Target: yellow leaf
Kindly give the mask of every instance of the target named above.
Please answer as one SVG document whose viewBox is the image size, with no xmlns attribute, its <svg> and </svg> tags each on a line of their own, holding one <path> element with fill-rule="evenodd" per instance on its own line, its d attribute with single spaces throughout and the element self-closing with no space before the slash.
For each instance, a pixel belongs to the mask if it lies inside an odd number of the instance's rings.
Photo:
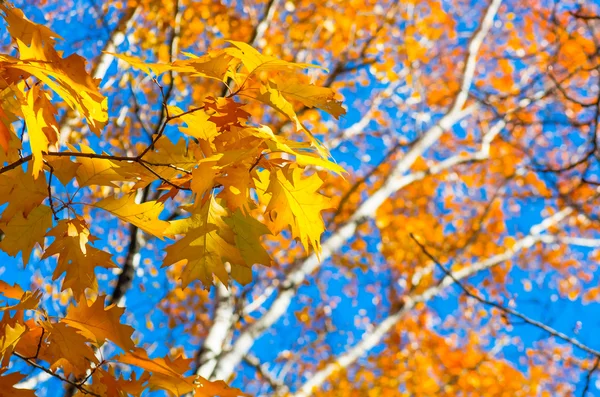
<svg viewBox="0 0 600 397">
<path fill-rule="evenodd" d="M 168 64 L 154 63 L 150 63 L 133 56 L 118 54 L 110 52 L 105 52 L 125 62 L 135 68 L 140 70 L 149 75 L 153 75 L 158 76 L 174 68 Z"/>
<path fill-rule="evenodd" d="M 122 363 L 136 366 L 150 373 L 149 384 L 152 390 L 160 389 L 169 391 L 177 396 L 191 392 L 194 386 L 193 382 L 194 376 L 186 377 L 183 374 L 189 370 L 191 359 L 185 359 L 181 356 L 175 359 L 171 359 L 168 357 L 152 359 L 148 357 L 147 352 L 141 349 L 136 349 L 131 352 L 127 352 L 119 356 L 115 357 L 115 360 Z"/>
<path fill-rule="evenodd" d="M 262 245 L 260 239 L 261 235 L 271 234 L 268 228 L 263 224 L 254 218 L 244 215 L 239 208 L 230 216 L 224 219 L 225 223 L 230 226 L 235 234 L 234 240 L 236 246 L 239 250 L 242 257 L 247 264 L 251 265 L 255 264 L 270 265 L 271 259 L 269 255 Z"/>
<path fill-rule="evenodd" d="M 25 376 L 17 372 L 6 374 L 2 373 L 6 370 L 2 370 L 0 373 L 0 396 L 5 397 L 35 397 L 35 394 L 33 390 L 24 389 L 20 389 L 14 388 L 14 385 L 21 382 Z"/>
<path fill-rule="evenodd" d="M 298 68 L 302 69 L 311 68 L 325 69 L 319 66 L 305 63 L 292 63 L 273 57 L 264 55 L 248 44 L 240 41 L 226 40 L 229 43 L 234 47 L 226 48 L 224 52 L 240 60 L 249 72 L 249 74 L 255 73 L 259 70 L 278 70 L 284 68 Z"/>
<path fill-rule="evenodd" d="M 27 129 L 31 147 L 33 159 L 33 165 L 32 172 L 36 179 L 43 168 L 43 153 L 48 151 L 49 144 L 55 144 L 58 139 L 58 129 L 55 118 L 56 110 L 44 92 L 40 91 L 39 85 L 34 85 L 26 94 L 26 103 L 23 105 L 22 110 Z"/>
<path fill-rule="evenodd" d="M 116 181 L 125 181 L 130 179 L 118 172 L 119 166 L 114 162 L 108 159 L 95 158 L 77 157 L 76 162 L 79 165 L 75 174 L 77 182 L 80 187 L 85 187 L 94 185 L 114 187 Z M 80 153 L 88 153 L 95 154 L 95 152 L 88 146 L 80 144 Z M 72 146 L 68 145 L 71 151 L 76 151 Z"/>
<path fill-rule="evenodd" d="M 4 324 L 4 327 L 0 331 L 0 357 L 2 357 L 2 361 L 3 365 L 8 363 L 9 360 L 12 353 L 20 339 L 27 331 L 27 327 L 25 325 L 18 323 L 12 324 Z"/>
<path fill-rule="evenodd" d="M 66 272 L 61 289 L 71 288 L 75 297 L 79 298 L 88 287 L 97 292 L 97 280 L 94 271 L 96 267 L 113 268 L 117 266 L 112 262 L 110 253 L 100 250 L 88 244 L 91 235 L 85 223 L 77 218 L 70 220 L 62 220 L 46 235 L 55 238 L 54 242 L 44 251 L 43 259 L 58 254 L 59 256 L 52 278 L 56 280 L 62 273 Z"/>
<path fill-rule="evenodd" d="M 8 222 L 1 227 L 5 234 L 4 238 L 0 243 L 0 248 L 9 255 L 15 256 L 21 251 L 24 264 L 28 263 L 32 251 L 36 243 L 43 248 L 46 231 L 52 226 L 52 211 L 48 206 L 42 205 L 35 208 L 25 217 L 19 213 L 14 215 Z"/>
<path fill-rule="evenodd" d="M 34 178 L 30 170 L 26 172 L 20 167 L 19 167 L 0 175 L 0 205 L 7 204 L 2 213 L 2 220 L 9 221 L 17 214 L 22 214 L 25 218 L 35 208 L 41 204 L 48 196 L 47 183 L 45 178 Z"/>
<path fill-rule="evenodd" d="M 52 169 L 53 173 L 64 186 L 68 185 L 75 177 L 80 164 L 72 162 L 68 157 L 64 157 L 50 157 L 46 159 L 46 161 Z"/>
<path fill-rule="evenodd" d="M 212 78 L 224 82 L 232 75 L 232 70 L 235 66 L 231 65 L 232 57 L 222 50 L 212 51 L 205 55 L 199 57 L 189 53 L 183 53 L 192 59 L 175 61 L 172 65 L 182 68 L 177 71 L 186 72 L 190 72 L 195 76 Z"/>
<path fill-rule="evenodd" d="M 184 260 L 187 262 L 180 277 L 184 288 L 196 279 L 200 279 L 205 286 L 210 287 L 213 282 L 213 274 L 217 276 L 223 283 L 227 283 L 229 276 L 224 265 L 227 261 L 230 265 L 235 279 L 242 284 L 251 282 L 251 264 L 246 263 L 235 245 L 235 234 L 225 222 L 223 218 L 228 215 L 227 210 L 223 207 L 211 196 L 202 207 L 196 208 L 192 213 L 191 217 L 181 220 L 173 221 L 171 226 L 167 231 L 167 235 L 184 234 L 183 238 L 166 248 L 166 254 L 162 267 Z"/>
<path fill-rule="evenodd" d="M 148 201 L 137 205 L 135 199 L 135 194 L 129 194 L 120 198 L 108 197 L 92 205 L 95 207 L 103 209 L 118 217 L 123 221 L 134 225 L 146 232 L 162 239 L 165 235 L 165 231 L 169 225 L 169 222 L 158 219 L 163 209 L 163 203 L 156 201 Z"/>
<path fill-rule="evenodd" d="M 277 90 L 281 92 L 286 98 L 295 100 L 300 102 L 304 105 L 311 108 L 315 107 L 325 111 L 333 116 L 337 119 L 342 115 L 346 114 L 346 110 L 342 107 L 341 102 L 334 99 L 335 93 L 333 90 L 327 87 L 320 87 L 313 85 L 299 83 L 291 79 L 287 79 L 277 83 Z"/>
<path fill-rule="evenodd" d="M 320 251 L 320 237 L 325 228 L 320 212 L 331 207 L 330 200 L 317 192 L 323 183 L 317 175 L 312 175 L 306 178 L 302 178 L 302 170 L 286 166 L 285 168 L 274 172 L 262 171 L 259 175 L 260 180 L 257 189 L 260 193 L 264 194 L 268 203 L 266 211 L 266 218 L 270 220 L 272 233 L 277 233 L 290 225 L 293 238 L 298 238 L 307 251 L 311 245 L 318 255 Z"/>
<path fill-rule="evenodd" d="M 78 303 L 78 305 L 73 305 L 68 308 L 66 317 L 61 321 L 78 330 L 80 334 L 93 341 L 99 346 L 103 344 L 107 339 L 111 341 L 124 350 L 128 351 L 135 347 L 131 339 L 133 328 L 127 325 L 121 324 L 119 320 L 125 309 L 112 305 L 105 308 L 104 304 L 106 296 L 98 296 L 91 306 L 88 306 L 85 299 Z"/>
<path fill-rule="evenodd" d="M 89 339 L 77 332 L 76 328 L 70 327 L 63 323 L 53 323 L 41 320 L 41 323 L 44 329 L 48 344 L 43 358 L 51 361 L 51 369 L 55 371 L 58 367 L 62 367 L 67 376 L 72 375 L 79 377 L 85 374 L 91 363 L 97 364 L 98 360 L 95 355 L 93 350 L 87 343 Z"/>
</svg>

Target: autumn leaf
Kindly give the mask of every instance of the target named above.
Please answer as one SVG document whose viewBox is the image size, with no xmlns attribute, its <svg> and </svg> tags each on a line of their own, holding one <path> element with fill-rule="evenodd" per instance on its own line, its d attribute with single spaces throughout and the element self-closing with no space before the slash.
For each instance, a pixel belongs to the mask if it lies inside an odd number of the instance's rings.
<svg viewBox="0 0 600 397">
<path fill-rule="evenodd" d="M 17 344 L 22 336 L 26 333 L 27 329 L 24 325 L 17 323 L 13 325 L 9 324 L 4 324 L 0 323 L 0 355 L 2 358 L 2 366 L 5 367 L 7 366 L 11 355 Z"/>
<path fill-rule="evenodd" d="M 130 352 L 127 352 L 115 358 L 116 361 L 143 369 L 151 374 L 148 382 L 152 390 L 166 390 L 178 396 L 191 392 L 194 386 L 193 383 L 194 376 L 186 377 L 183 374 L 189 370 L 191 359 L 185 359 L 181 356 L 174 359 L 167 357 L 162 358 L 160 357 L 152 359 L 148 357 L 147 352 L 141 349 L 136 349 Z"/>
<path fill-rule="evenodd" d="M 33 157 L 33 167 L 32 171 L 35 179 L 43 169 L 43 154 L 48 151 L 49 144 L 55 144 L 58 139 L 58 130 L 55 117 L 56 111 L 44 92 L 41 92 L 39 86 L 36 85 L 26 92 L 26 103 L 23 104 L 22 110 L 28 133 Z"/>
<path fill-rule="evenodd" d="M 76 163 L 78 166 L 75 171 L 75 175 L 77 182 L 80 187 L 84 187 L 96 185 L 101 186 L 116 186 L 114 182 L 119 181 L 125 181 L 130 179 L 118 172 L 119 165 L 109 159 L 101 158 L 89 158 L 81 156 L 77 158 Z M 80 144 L 80 153 L 96 154 L 90 147 Z M 79 152 L 75 148 L 69 145 L 70 149 L 75 152 Z"/>
<path fill-rule="evenodd" d="M 66 317 L 61 321 L 78 330 L 80 334 L 93 341 L 99 346 L 103 344 L 107 339 L 111 341 L 124 350 L 130 350 L 135 347 L 131 339 L 131 335 L 134 331 L 132 327 L 120 323 L 120 318 L 125 310 L 114 305 L 104 307 L 106 296 L 98 296 L 94 302 L 93 301 L 89 307 L 85 299 L 75 305 L 72 305 L 68 308 Z"/>
<path fill-rule="evenodd" d="M 67 375 L 82 376 L 90 366 L 91 363 L 97 364 L 98 360 L 95 355 L 93 349 L 88 345 L 89 339 L 77 332 L 77 328 L 71 327 L 64 323 L 52 323 L 48 321 L 41 321 L 48 343 L 44 357 L 51 361 L 51 369 L 55 371 L 60 366 Z"/>
<path fill-rule="evenodd" d="M 24 264 L 28 263 L 35 244 L 43 248 L 46 231 L 52 226 L 52 212 L 49 206 L 41 205 L 36 207 L 25 217 L 20 214 L 14 215 L 10 221 L 0 226 L 5 233 L 5 237 L 0 243 L 0 248 L 9 255 L 15 256 L 21 251 Z"/>
<path fill-rule="evenodd" d="M 325 229 L 320 212 L 331 207 L 330 200 L 317 193 L 323 181 L 316 175 L 303 178 L 301 169 L 288 166 L 273 173 L 263 172 L 259 173 L 259 184 L 256 188 L 263 196 L 268 204 L 266 210 L 266 215 L 272 232 L 277 233 L 289 226 L 294 238 L 298 238 L 307 251 L 311 245 L 318 255 L 320 251 L 320 237 Z"/>
<path fill-rule="evenodd" d="M 107 211 L 118 217 L 123 221 L 134 225 L 146 232 L 162 239 L 165 235 L 165 230 L 169 227 L 169 222 L 158 219 L 163 209 L 163 204 L 155 201 L 150 201 L 138 204 L 133 193 L 120 198 L 112 197 L 108 197 L 100 201 L 93 204 L 93 206 Z"/>
<path fill-rule="evenodd" d="M 45 178 L 34 178 L 30 169 L 25 172 L 21 167 L 7 171 L 0 175 L 0 202 L 2 205 L 7 204 L 2 213 L 1 220 L 5 222 L 20 214 L 26 218 L 30 212 L 42 203 L 48 196 L 48 190 Z"/>
<path fill-rule="evenodd" d="M 0 280 L 0 294 L 4 295 L 6 298 L 13 299 L 19 299 L 23 296 L 24 292 L 22 288 L 17 284 L 12 285 L 12 286 L 4 281 Z"/>
<path fill-rule="evenodd" d="M 75 54 L 63 59 L 54 48 L 54 39 L 60 37 L 44 26 L 35 23 L 27 19 L 20 10 L 2 4 L 3 16 L 9 26 L 9 32 L 17 42 L 19 50 L 19 56 L 23 61 L 16 60 L 9 63 L 6 66 L 35 76 L 61 96 L 70 107 L 79 111 L 88 121 L 91 130 L 98 134 L 107 121 L 107 99 L 98 91 L 98 82 L 91 78 L 85 69 L 85 59 Z M 41 62 L 30 62 L 35 59 Z"/>
<path fill-rule="evenodd" d="M 80 297 L 87 288 L 97 291 L 97 280 L 95 274 L 95 268 L 100 267 L 108 269 L 117 267 L 111 260 L 111 254 L 93 247 L 88 242 L 93 239 L 86 224 L 79 219 L 62 220 L 46 235 L 54 238 L 53 243 L 45 250 L 43 258 L 59 255 L 52 278 L 57 279 L 64 272 L 67 272 L 62 284 L 62 290 L 70 288 L 76 298 Z"/>
<path fill-rule="evenodd" d="M 212 286 L 214 273 L 222 282 L 226 283 L 229 277 L 225 267 L 225 262 L 229 262 L 234 266 L 244 262 L 234 244 L 234 237 L 223 219 L 227 215 L 227 211 L 211 196 L 204 205 L 194 210 L 189 218 L 173 221 L 166 233 L 170 235 L 185 234 L 182 238 L 170 246 L 166 248 L 166 254 L 162 267 L 184 260 L 187 262 L 180 276 L 184 288 L 193 281 L 200 279 L 205 286 Z"/>
<path fill-rule="evenodd" d="M 246 264 L 260 264 L 268 266 L 271 262 L 271 258 L 261 243 L 260 236 L 270 233 L 269 229 L 263 224 L 254 218 L 244 215 L 239 208 L 231 215 L 223 220 L 232 229 L 235 234 L 234 240 Z"/>
<path fill-rule="evenodd" d="M 33 390 L 23 389 L 13 387 L 17 384 L 21 382 L 25 375 L 15 372 L 8 374 L 3 373 L 7 370 L 2 370 L 0 373 L 0 397 L 35 397 L 35 394 Z"/>
</svg>

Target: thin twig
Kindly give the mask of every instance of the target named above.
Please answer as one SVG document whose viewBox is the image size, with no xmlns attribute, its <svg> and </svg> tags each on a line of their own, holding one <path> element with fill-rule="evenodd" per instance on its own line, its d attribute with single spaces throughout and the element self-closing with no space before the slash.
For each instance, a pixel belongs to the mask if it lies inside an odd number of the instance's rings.
<svg viewBox="0 0 600 397">
<path fill-rule="evenodd" d="M 35 362 L 31 359 L 23 356 L 16 352 L 11 353 L 18 357 L 30 365 L 45 372 L 54 377 L 74 387 L 84 394 L 87 394 L 98 397 L 102 397 L 100 395 L 89 390 L 84 387 L 80 384 L 72 381 L 62 376 L 39 364 Z"/>
<path fill-rule="evenodd" d="M 448 268 L 443 265 L 427 250 L 425 246 L 418 241 L 411 232 L 410 236 L 420 248 L 425 255 L 431 260 L 461 289 L 470 297 L 474 298 L 481 303 L 495 308 L 506 314 L 509 314 L 520 319 L 526 323 L 536 327 L 559 339 L 560 339 L 600 359 L 600 352 L 561 332 L 552 328 L 541 322 L 530 318 L 523 314 L 517 311 L 487 299 L 482 296 L 478 290 L 473 291 L 458 280 Z"/>
</svg>

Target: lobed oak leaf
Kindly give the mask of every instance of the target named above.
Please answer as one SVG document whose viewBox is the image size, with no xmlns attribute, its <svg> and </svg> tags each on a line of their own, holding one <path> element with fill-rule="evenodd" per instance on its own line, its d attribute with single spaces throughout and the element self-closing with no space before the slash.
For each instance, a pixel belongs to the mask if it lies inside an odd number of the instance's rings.
<svg viewBox="0 0 600 397">
<path fill-rule="evenodd" d="M 237 209 L 234 213 L 224 219 L 225 223 L 232 229 L 235 234 L 234 240 L 237 248 L 239 249 L 240 253 L 246 264 L 251 265 L 256 264 L 260 264 L 268 266 L 272 261 L 269 255 L 262 245 L 260 239 L 261 235 L 271 234 L 270 230 L 263 224 L 254 218 L 243 214 L 241 210 Z"/>
<path fill-rule="evenodd" d="M 282 79 L 282 81 L 277 81 L 276 88 L 285 98 L 295 100 L 310 108 L 318 108 L 325 111 L 333 116 L 337 119 L 342 115 L 346 115 L 346 111 L 342 106 L 342 102 L 335 99 L 335 93 L 331 88 L 299 83 L 296 79 Z"/>
<path fill-rule="evenodd" d="M 22 381 L 25 377 L 25 375 L 15 372 L 8 374 L 4 374 L 5 370 L 1 370 L 0 373 L 0 397 L 35 397 L 35 394 L 33 390 L 23 389 L 13 387 Z"/>
<path fill-rule="evenodd" d="M 41 320 L 41 324 L 45 331 L 44 335 L 48 342 L 45 352 L 45 359 L 49 360 L 53 371 L 61 367 L 67 376 L 72 375 L 79 378 L 85 374 L 91 363 L 98 364 L 98 360 L 95 355 L 93 350 L 87 343 L 91 340 L 77 332 L 76 328 L 67 326 L 65 323 L 53 323 Z"/>
<path fill-rule="evenodd" d="M 238 282 L 245 284 L 252 280 L 251 263 L 246 262 L 236 245 L 236 234 L 224 219 L 230 214 L 212 195 L 203 205 L 193 209 L 190 217 L 185 219 L 173 221 L 167 233 L 172 235 L 179 234 L 185 234 L 182 238 L 165 249 L 167 253 L 163 262 L 164 267 L 180 261 L 185 261 L 186 263 L 180 277 L 184 288 L 198 278 L 205 286 L 210 287 L 213 282 L 213 273 L 225 284 L 229 278 L 226 263 L 230 268 L 230 274 Z M 241 236 L 242 239 L 248 236 Z"/>
<path fill-rule="evenodd" d="M 69 306 L 66 317 L 61 321 L 78 330 L 80 334 L 93 341 L 99 346 L 103 344 L 107 339 L 111 341 L 124 350 L 132 350 L 135 346 L 131 339 L 133 328 L 127 325 L 121 324 L 119 320 L 125 309 L 112 305 L 104 307 L 106 296 L 98 296 L 95 301 L 89 307 L 85 299 L 80 302 L 76 305 Z"/>
<path fill-rule="evenodd" d="M 2 224 L 1 228 L 5 234 L 4 238 L 0 243 L 0 249 L 11 256 L 15 256 L 20 252 L 22 253 L 23 263 L 27 264 L 35 245 L 44 246 L 44 239 L 46 232 L 52 225 L 52 212 L 49 206 L 41 205 L 36 207 L 25 217 L 19 213 L 15 215 L 7 222 Z"/>
<path fill-rule="evenodd" d="M 19 302 L 13 305 L 9 305 L 2 307 L 0 307 L 0 311 L 6 311 L 23 310 L 30 310 L 38 308 L 40 301 L 42 297 L 42 292 L 38 290 L 33 291 L 25 291 L 21 297 L 19 298 Z"/>
<path fill-rule="evenodd" d="M 163 239 L 165 235 L 165 230 L 169 227 L 169 222 L 158 219 L 164 207 L 163 203 L 155 201 L 148 201 L 140 204 L 136 203 L 135 194 L 129 194 L 120 198 L 112 197 L 108 197 L 91 205 L 93 206 L 108 211 L 125 222 L 130 223 L 138 227 L 142 230 L 159 238 Z"/>
<path fill-rule="evenodd" d="M 81 164 L 73 162 L 67 157 L 60 156 L 62 157 L 50 157 L 46 159 L 49 167 L 51 167 L 53 175 L 57 177 L 60 182 L 66 187 L 75 177 L 78 169 Z"/>
<path fill-rule="evenodd" d="M 79 187 L 94 186 L 92 185 L 115 187 L 115 182 L 120 181 L 127 181 L 131 178 L 118 172 L 119 166 L 114 162 L 108 159 L 100 158 L 95 158 L 77 157 L 76 162 L 79 165 L 75 172 L 75 176 Z M 91 148 L 83 144 L 80 144 L 80 153 L 96 154 Z M 71 151 L 78 152 L 75 148 L 68 144 Z"/>
<path fill-rule="evenodd" d="M 192 112 L 184 114 L 183 110 L 175 107 L 169 107 L 170 112 L 173 116 L 177 116 L 176 120 L 186 123 L 185 127 L 180 128 L 180 131 L 185 134 L 193 137 L 199 140 L 202 140 L 210 144 L 217 135 L 218 135 L 217 126 L 214 121 L 210 120 L 211 116 L 203 109 L 197 109 Z"/>
<path fill-rule="evenodd" d="M 27 327 L 24 325 L 19 323 L 11 324 L 6 324 L 0 323 L 0 355 L 2 363 L 2 367 L 6 367 L 9 363 L 10 357 L 20 339 L 27 331 Z"/>
<path fill-rule="evenodd" d="M 52 46 L 53 42 L 45 41 L 38 30 L 33 30 L 30 43 L 23 42 L 17 39 L 21 60 L 16 60 L 8 64 L 7 66 L 38 78 L 55 92 L 73 109 L 78 111 L 87 119 L 89 127 L 94 133 L 98 134 L 108 120 L 108 101 L 99 91 L 97 81 L 91 78 L 85 69 L 85 60 L 78 55 L 73 54 L 67 58 L 61 58 Z M 30 62 L 34 60 L 40 62 Z"/>
<path fill-rule="evenodd" d="M 8 204 L 2 212 L 1 220 L 6 222 L 10 220 L 19 213 L 26 217 L 35 208 L 41 204 L 47 197 L 48 193 L 46 180 L 43 178 L 34 178 L 30 170 L 26 172 L 20 167 L 8 171 L 0 175 L 0 205 Z"/>
<path fill-rule="evenodd" d="M 24 290 L 16 283 L 12 286 L 11 286 L 7 283 L 4 281 L 0 280 L 0 294 L 1 294 L 5 297 L 11 299 L 19 299 L 23 296 L 24 292 Z"/>
<path fill-rule="evenodd" d="M 245 396 L 250 397 L 250 395 L 242 392 L 242 391 L 236 388 L 229 387 L 225 382 L 221 380 L 213 381 L 209 381 L 202 377 L 198 376 L 194 381 L 195 386 L 194 393 L 194 397 L 212 397 L 216 396 L 223 397 L 236 397 Z"/>
<path fill-rule="evenodd" d="M 289 62 L 273 57 L 262 54 L 250 45 L 239 41 L 227 40 L 225 41 L 233 46 L 224 50 L 224 52 L 241 61 L 248 71 L 250 76 L 260 70 L 277 70 L 291 68 L 298 68 L 302 69 L 311 68 L 325 69 L 316 65 L 304 63 L 295 63 Z"/>
<path fill-rule="evenodd" d="M 65 272 L 67 272 L 62 284 L 61 291 L 70 288 L 77 299 L 89 288 L 97 292 L 97 280 L 95 274 L 95 267 L 113 268 L 117 266 L 112 262 L 110 253 L 100 250 L 88 244 L 91 237 L 88 227 L 83 220 L 77 218 L 70 220 L 62 220 L 46 235 L 55 239 L 51 245 L 44 251 L 43 259 L 57 254 L 59 257 L 52 277 L 54 281 Z"/>
<path fill-rule="evenodd" d="M 48 151 L 48 146 L 56 143 L 58 139 L 58 128 L 55 117 L 56 110 L 46 95 L 40 89 L 39 85 L 34 85 L 26 94 L 26 100 L 22 107 L 22 111 L 27 129 L 33 158 L 32 165 L 33 163 L 32 172 L 36 179 L 43 168 L 43 153 Z"/>
<path fill-rule="evenodd" d="M 151 359 L 145 350 L 137 348 L 130 352 L 127 352 L 119 356 L 115 357 L 115 361 L 135 366 L 145 370 L 150 374 L 148 381 L 151 390 L 159 389 L 168 391 L 178 396 L 192 391 L 194 387 L 193 380 L 195 376 L 187 377 L 182 375 L 189 370 L 192 359 L 186 359 L 181 356 L 174 359 L 168 357 Z"/>
<path fill-rule="evenodd" d="M 223 82 L 227 81 L 228 78 L 233 75 L 232 71 L 235 67 L 232 63 L 232 56 L 222 50 L 212 51 L 207 54 L 200 57 L 190 53 L 182 52 L 191 59 L 185 60 L 179 60 L 174 62 L 173 65 L 184 69 L 179 71 L 191 72 L 194 76 L 213 78 Z"/>
<path fill-rule="evenodd" d="M 106 52 L 104 53 L 109 54 L 123 61 L 128 64 L 134 68 L 138 69 L 151 76 L 159 76 L 164 73 L 170 70 L 174 69 L 172 65 L 160 63 L 153 63 L 147 62 L 137 57 L 129 55 L 119 54 L 111 52 Z"/>
<path fill-rule="evenodd" d="M 135 373 L 130 374 L 130 379 L 124 379 L 123 377 L 115 375 L 114 367 L 109 367 L 108 372 L 101 368 L 96 368 L 92 375 L 92 384 L 89 390 L 98 394 L 106 396 L 130 397 L 130 395 L 138 397 L 145 391 L 147 382 L 150 376 L 146 372 L 137 379 Z"/>
<path fill-rule="evenodd" d="M 263 171 L 259 173 L 259 179 L 257 183 L 257 190 L 268 204 L 266 210 L 266 217 L 273 233 L 277 233 L 289 226 L 294 238 L 298 238 L 307 251 L 311 245 L 316 253 L 320 253 L 320 237 L 325 228 L 320 212 L 331 207 L 331 200 L 317 192 L 323 183 L 316 174 L 303 178 L 301 169 L 288 166 L 274 172 Z"/>
</svg>

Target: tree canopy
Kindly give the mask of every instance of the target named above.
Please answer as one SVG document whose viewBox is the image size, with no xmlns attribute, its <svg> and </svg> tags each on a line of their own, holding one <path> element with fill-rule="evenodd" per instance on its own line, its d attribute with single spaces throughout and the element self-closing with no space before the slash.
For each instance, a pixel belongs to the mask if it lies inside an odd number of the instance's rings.
<svg viewBox="0 0 600 397">
<path fill-rule="evenodd" d="M 600 348 L 594 337 L 600 292 L 596 261 L 600 252 L 598 123 L 600 114 L 600 6 L 568 1 L 354 1 L 264 0 L 260 1 L 172 0 L 0 2 L 0 215 L 2 274 L 0 281 L 0 396 L 244 396 L 524 395 L 529 396 L 594 395 Z"/>
</svg>

